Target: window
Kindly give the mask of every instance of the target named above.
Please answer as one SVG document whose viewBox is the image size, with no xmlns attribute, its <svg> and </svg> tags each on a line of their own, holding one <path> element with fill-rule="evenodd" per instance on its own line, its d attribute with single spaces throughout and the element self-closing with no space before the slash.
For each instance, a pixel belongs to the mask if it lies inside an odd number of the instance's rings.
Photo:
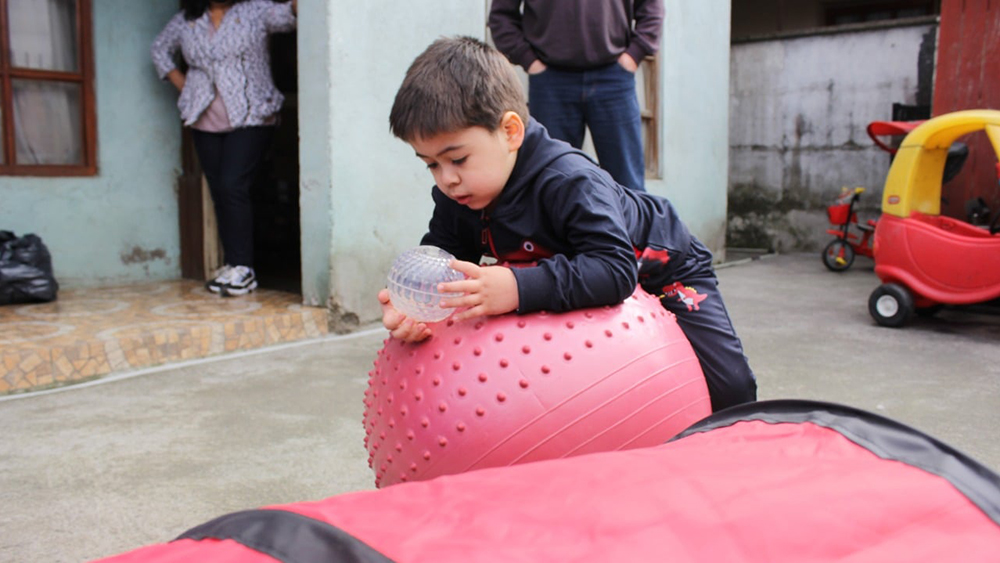
<svg viewBox="0 0 1000 563">
<path fill-rule="evenodd" d="M 660 178 L 659 125 L 659 84 L 658 61 L 656 56 L 649 56 L 642 61 L 636 74 L 637 80 L 637 93 L 642 119 L 642 132 L 645 155 L 645 178 Z"/>
<path fill-rule="evenodd" d="M 0 0 L 0 175 L 74 176 L 96 174 L 96 124 L 92 86 L 93 72 L 90 38 L 90 0 Z"/>
<path fill-rule="evenodd" d="M 879 2 L 851 2 L 826 7 L 825 14 L 826 25 L 840 25 L 915 17 L 934 15 L 940 13 L 940 0 L 888 0 Z"/>
</svg>

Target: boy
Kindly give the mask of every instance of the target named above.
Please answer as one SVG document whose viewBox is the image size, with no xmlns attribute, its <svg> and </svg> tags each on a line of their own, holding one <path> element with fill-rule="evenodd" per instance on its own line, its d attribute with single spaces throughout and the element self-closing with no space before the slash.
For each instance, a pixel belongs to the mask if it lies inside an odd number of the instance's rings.
<svg viewBox="0 0 1000 563">
<path fill-rule="evenodd" d="M 667 199 L 619 186 L 584 153 L 549 137 L 544 127 L 530 119 L 523 89 L 506 57 L 491 47 L 469 36 L 437 40 L 413 61 L 396 96 L 389 119 L 392 133 L 412 146 L 431 171 L 436 184 L 432 191 L 435 207 L 423 244 L 441 247 L 457 257 L 451 266 L 466 275 L 466 280 L 442 284 L 438 289 L 463 295 L 442 302 L 440 306 L 465 308 L 454 316 L 455 320 L 513 312 L 562 311 L 620 303 L 633 293 L 637 282 L 652 295 L 661 295 L 661 305 L 674 314 L 700 360 L 706 378 L 714 411 L 756 399 L 756 383 L 717 288 L 710 252 L 690 234 Z M 431 336 L 430 327 L 405 317 L 392 307 L 385 289 L 378 296 L 383 308 L 383 323 L 395 338 L 416 342 Z M 534 263 L 527 267 L 479 266 L 484 254 L 503 262 Z"/>
</svg>

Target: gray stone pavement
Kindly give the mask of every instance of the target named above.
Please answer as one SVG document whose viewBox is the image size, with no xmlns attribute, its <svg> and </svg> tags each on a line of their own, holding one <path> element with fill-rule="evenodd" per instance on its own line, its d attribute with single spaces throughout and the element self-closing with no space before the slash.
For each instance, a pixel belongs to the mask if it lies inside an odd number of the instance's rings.
<svg viewBox="0 0 1000 563">
<path fill-rule="evenodd" d="M 191 527 L 228 512 L 272 504 L 311 500 L 374 487 L 362 442 L 362 397 L 370 367 L 386 333 L 376 326 L 360 333 L 160 369 L 49 393 L 0 400 L 0 562 L 84 561 L 168 540 Z M 867 296 L 878 284 L 869 261 L 860 258 L 846 274 L 829 273 L 813 253 L 770 257 L 720 268 L 721 289 L 760 384 L 760 399 L 805 398 L 842 403 L 885 415 L 937 437 L 995 470 L 1000 470 L 1000 316 L 964 311 L 945 311 L 936 319 L 917 319 L 901 330 L 877 327 L 867 313 Z"/>
</svg>

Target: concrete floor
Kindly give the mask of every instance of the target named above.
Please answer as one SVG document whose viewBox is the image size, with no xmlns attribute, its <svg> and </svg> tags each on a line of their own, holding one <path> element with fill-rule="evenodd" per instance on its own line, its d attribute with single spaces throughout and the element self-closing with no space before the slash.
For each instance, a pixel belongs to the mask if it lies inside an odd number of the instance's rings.
<svg viewBox="0 0 1000 563">
<path fill-rule="evenodd" d="M 386 334 L 379 327 L 371 327 L 358 333 L 175 366 L 38 395 L 0 398 L 0 507 L 0 562 L 84 561 L 167 540 L 200 523 L 229 512 L 271 504 L 311 500 L 374 487 L 362 442 L 362 396 L 373 360 Z M 879 284 L 868 261 L 861 258 L 846 274 L 828 273 L 814 253 L 764 258 L 719 269 L 721 288 L 759 381 L 760 399 L 807 398 L 846 404 L 885 415 L 935 436 L 995 470 L 1000 470 L 1000 316 L 949 310 L 932 319 L 918 319 L 899 330 L 877 327 L 867 313 L 867 295 Z"/>
</svg>

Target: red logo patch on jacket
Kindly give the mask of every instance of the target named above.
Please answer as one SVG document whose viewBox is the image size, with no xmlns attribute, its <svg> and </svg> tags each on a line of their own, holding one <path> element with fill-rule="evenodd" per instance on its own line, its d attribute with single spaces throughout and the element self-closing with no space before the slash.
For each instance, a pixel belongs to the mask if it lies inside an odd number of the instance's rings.
<svg viewBox="0 0 1000 563">
<path fill-rule="evenodd" d="M 665 299 L 675 297 L 687 306 L 688 311 L 695 311 L 700 309 L 699 304 L 707 298 L 707 296 L 699 293 L 692 287 L 684 286 L 682 282 L 676 282 L 671 285 L 663 287 Z"/>
<path fill-rule="evenodd" d="M 639 262 L 654 262 L 665 265 L 671 260 L 667 250 L 663 250 L 650 248 L 640 250 L 636 249 L 636 256 Z"/>
<path fill-rule="evenodd" d="M 512 262 L 532 262 L 553 256 L 553 253 L 530 240 L 524 240 L 518 249 L 512 252 L 505 253 L 500 259 L 501 261 Z"/>
</svg>

